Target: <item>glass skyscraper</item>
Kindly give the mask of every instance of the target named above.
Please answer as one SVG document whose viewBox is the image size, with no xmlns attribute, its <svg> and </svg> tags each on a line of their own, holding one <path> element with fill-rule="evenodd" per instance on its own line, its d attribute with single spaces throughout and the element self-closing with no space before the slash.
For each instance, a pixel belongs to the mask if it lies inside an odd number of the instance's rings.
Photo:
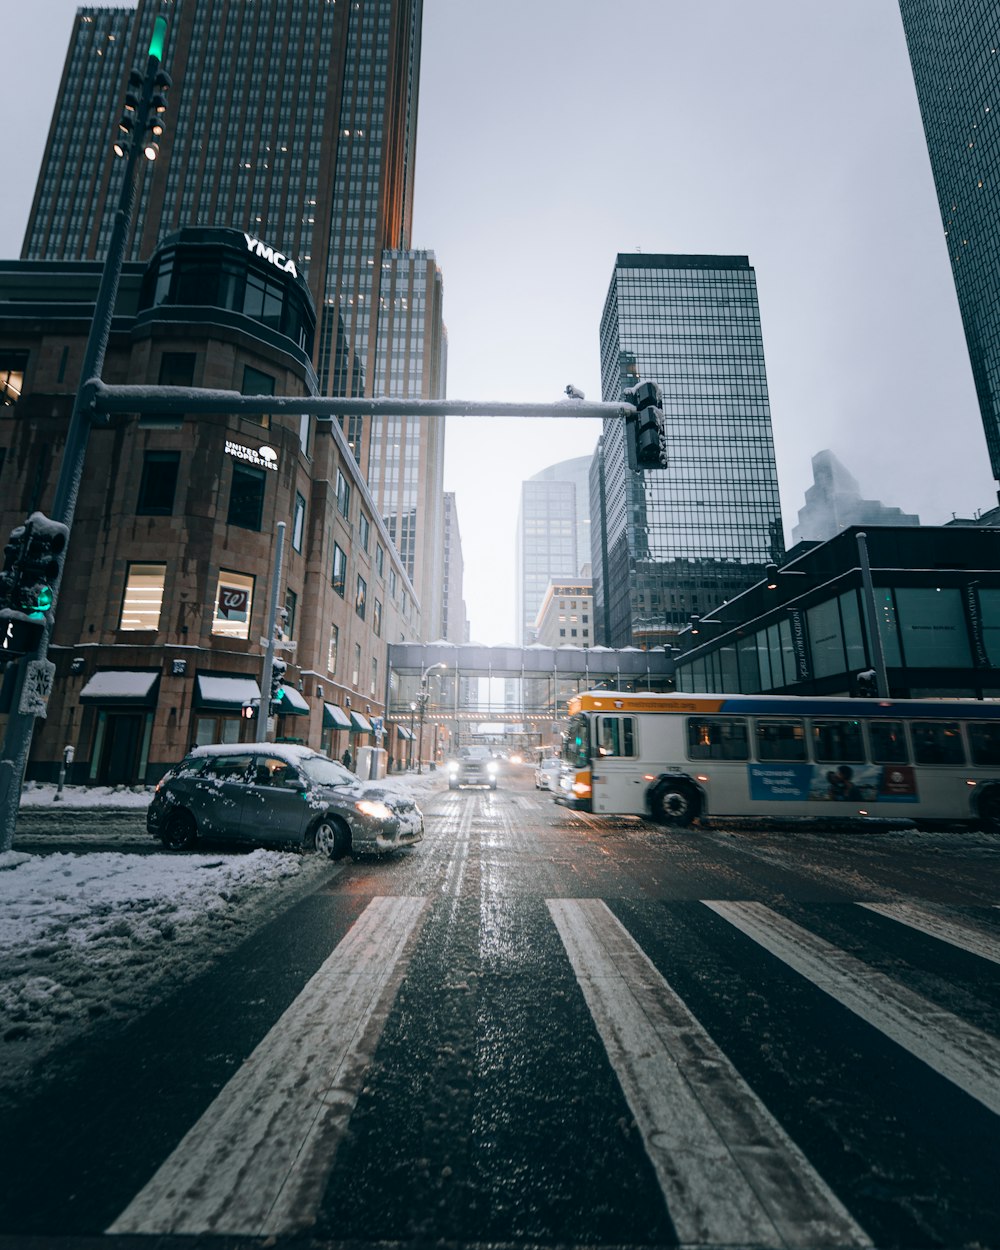
<svg viewBox="0 0 1000 1250">
<path fill-rule="evenodd" d="M 900 0 L 900 7 L 976 389 L 993 475 L 1000 481 L 1000 28 L 996 4 L 978 0 Z"/>
<path fill-rule="evenodd" d="M 550 581 L 571 580 L 579 576 L 583 565 L 590 560 L 590 527 L 588 481 L 591 457 L 585 455 L 547 467 L 522 484 L 516 536 L 516 621 L 518 641 L 523 645 L 535 641 L 534 624 Z"/>
<path fill-rule="evenodd" d="M 145 260 L 167 234 L 186 226 L 230 226 L 249 233 L 293 259 L 309 285 L 319 316 L 314 363 L 323 395 L 439 398 L 445 395 L 446 344 L 442 316 L 442 282 L 432 253 L 410 250 L 423 0 L 253 0 L 138 0 L 134 8 L 84 7 L 77 14 L 22 252 L 23 259 L 99 260 L 106 254 L 123 166 L 109 155 L 130 66 L 145 67 L 145 51 L 156 13 L 163 11 L 170 21 L 164 62 L 173 79 L 160 158 L 147 167 L 138 199 L 130 257 Z M 344 422 L 344 433 L 378 500 L 426 611 L 425 628 L 437 637 L 443 538 L 443 423 L 399 423 L 400 437 L 366 417 Z"/>
<path fill-rule="evenodd" d="M 598 643 L 614 647 L 666 644 L 695 615 L 702 616 L 761 577 L 766 563 L 782 555 L 783 536 L 755 276 L 746 256 L 651 255 L 618 254 L 601 323 L 602 399 L 615 402 L 637 380 L 656 382 L 662 390 L 670 457 L 668 469 L 635 469 L 623 421 L 606 421 L 591 471 L 592 556 Z"/>
</svg>

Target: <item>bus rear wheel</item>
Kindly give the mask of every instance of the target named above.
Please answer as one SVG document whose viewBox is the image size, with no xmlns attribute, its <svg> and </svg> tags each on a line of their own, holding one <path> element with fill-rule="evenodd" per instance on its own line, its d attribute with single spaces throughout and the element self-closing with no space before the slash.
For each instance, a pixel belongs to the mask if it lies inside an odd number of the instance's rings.
<svg viewBox="0 0 1000 1250">
<path fill-rule="evenodd" d="M 668 783 L 658 786 L 651 797 L 651 810 L 654 818 L 658 823 L 669 826 L 682 827 L 689 826 L 699 813 L 700 804 L 696 792 L 689 786 L 679 783 Z"/>
<path fill-rule="evenodd" d="M 980 795 L 978 805 L 978 812 L 980 823 L 985 830 L 992 832 L 1000 832 L 1000 786 L 993 785 L 986 788 Z"/>
</svg>

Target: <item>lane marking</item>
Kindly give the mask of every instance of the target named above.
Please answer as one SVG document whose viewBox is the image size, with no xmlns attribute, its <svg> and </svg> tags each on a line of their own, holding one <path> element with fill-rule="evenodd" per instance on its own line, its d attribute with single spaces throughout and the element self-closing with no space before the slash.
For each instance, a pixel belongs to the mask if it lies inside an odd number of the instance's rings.
<svg viewBox="0 0 1000 1250">
<path fill-rule="evenodd" d="M 427 900 L 421 897 L 377 898 L 370 904 L 298 996 L 144 1188 L 108 1228 L 108 1233 L 208 1233 L 265 1236 L 301 1230 L 312 1226 L 334 1158 L 403 975 L 411 941 L 424 914 Z"/>
<path fill-rule="evenodd" d="M 873 1244 L 626 930 L 599 899 L 546 901 L 609 1057 L 638 1126 L 681 1244 L 764 1244 L 790 1247 L 869 1246 Z"/>
<path fill-rule="evenodd" d="M 859 902 L 858 906 L 879 914 L 987 960 L 1000 964 L 1000 939 L 979 929 L 944 917 L 928 908 L 912 902 L 888 903 Z"/>
<path fill-rule="evenodd" d="M 857 958 L 759 903 L 704 901 L 708 907 L 868 1023 L 995 1113 L 1000 1115 L 1000 1040 L 913 992 Z"/>
</svg>

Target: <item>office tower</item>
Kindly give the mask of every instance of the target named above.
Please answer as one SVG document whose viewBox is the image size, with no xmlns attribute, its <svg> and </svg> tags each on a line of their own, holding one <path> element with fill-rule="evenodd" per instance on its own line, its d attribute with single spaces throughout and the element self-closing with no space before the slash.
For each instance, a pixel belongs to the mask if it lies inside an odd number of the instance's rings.
<svg viewBox="0 0 1000 1250">
<path fill-rule="evenodd" d="M 1000 215 L 1000 149 L 996 140 L 1000 119 L 1000 46 L 995 6 L 972 0 L 900 0 L 900 7 L 972 369 L 993 475 L 1000 481 Z"/>
<path fill-rule="evenodd" d="M 600 330 L 603 399 L 613 402 L 638 379 L 661 386 L 670 452 L 668 469 L 635 469 L 624 422 L 606 420 L 592 477 L 593 565 L 598 642 L 613 646 L 667 644 L 692 615 L 703 615 L 756 580 L 784 546 L 754 269 L 743 256 L 618 254 L 605 305 Z"/>
<path fill-rule="evenodd" d="M 805 505 L 798 513 L 798 523 L 792 530 L 792 544 L 802 541 L 825 542 L 850 525 L 919 526 L 919 516 L 905 513 L 898 507 L 884 505 L 880 501 L 863 499 L 857 481 L 831 451 L 825 449 L 812 457 L 814 484 L 805 491 Z"/>
<path fill-rule="evenodd" d="M 535 620 L 550 581 L 571 579 L 579 575 L 582 565 L 590 559 L 590 520 L 588 480 L 591 456 L 583 456 L 547 467 L 523 483 L 517 522 L 516 553 L 516 603 L 518 638 L 522 644 L 533 642 Z"/>
<path fill-rule="evenodd" d="M 442 620 L 441 636 L 444 640 L 458 644 L 468 641 L 468 623 L 466 615 L 466 606 L 463 596 L 464 562 L 455 492 L 444 492 L 444 573 L 441 616 Z"/>
<path fill-rule="evenodd" d="M 420 588 L 426 640 L 443 636 L 441 588 L 444 580 L 444 478 L 445 420 L 436 416 L 375 415 L 371 419 L 370 453 L 367 464 L 368 483 L 412 583 Z M 374 394 L 399 399 L 444 399 L 447 342 L 441 314 L 444 285 L 432 251 L 385 251 L 383 255 Z M 359 424 L 348 432 L 348 442 L 362 434 L 360 419 L 351 418 Z"/>
<path fill-rule="evenodd" d="M 140 0 L 133 9 L 82 8 L 77 15 L 22 252 L 24 259 L 69 260 L 102 259 L 107 249 L 123 163 L 109 159 L 109 144 L 121 112 L 128 69 L 142 65 L 155 14 L 162 9 L 170 19 L 164 61 L 173 79 L 159 159 L 147 167 L 139 193 L 130 256 L 145 261 L 167 234 L 188 226 L 235 227 L 290 257 L 307 282 L 319 314 L 314 359 L 321 394 L 355 396 L 395 393 L 407 397 L 443 395 L 445 382 L 439 272 L 435 295 L 414 296 L 422 325 L 411 341 L 412 319 L 383 317 L 408 282 L 415 290 L 430 253 L 410 253 L 422 0 L 295 0 L 261 0 L 236 5 L 229 0 Z M 422 599 L 439 598 L 441 527 L 440 482 L 434 468 L 426 480 L 439 488 L 429 516 L 423 497 L 390 505 L 385 518 L 404 546 L 429 549 L 429 558 L 403 554 Z M 372 461 L 370 417 L 343 424 L 351 449 L 369 480 L 382 483 L 389 467 Z M 378 362 L 406 356 L 406 387 L 387 389 Z M 442 459 L 440 445 L 424 450 L 421 440 L 405 439 L 407 453 L 422 457 L 422 470 Z M 396 345 L 390 325 L 408 337 Z M 410 509 L 405 536 L 401 509 Z"/>
</svg>

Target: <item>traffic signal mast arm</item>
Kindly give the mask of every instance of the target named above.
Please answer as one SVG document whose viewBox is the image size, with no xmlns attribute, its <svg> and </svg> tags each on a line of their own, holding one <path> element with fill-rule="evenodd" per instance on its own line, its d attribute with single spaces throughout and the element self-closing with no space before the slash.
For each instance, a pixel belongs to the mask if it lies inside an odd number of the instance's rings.
<svg viewBox="0 0 1000 1250">
<path fill-rule="evenodd" d="M 99 414 L 143 413 L 147 415 L 172 415 L 183 414 L 260 416 L 286 413 L 298 416 L 306 412 L 318 417 L 331 419 L 346 415 L 384 415 L 627 419 L 636 417 L 637 411 L 632 402 L 591 402 L 566 399 L 551 403 L 472 401 L 453 399 L 429 400 L 405 400 L 390 398 L 336 398 L 313 396 L 244 395 L 235 391 L 179 387 L 109 385 L 92 378 L 87 386 L 93 410 Z"/>
</svg>

